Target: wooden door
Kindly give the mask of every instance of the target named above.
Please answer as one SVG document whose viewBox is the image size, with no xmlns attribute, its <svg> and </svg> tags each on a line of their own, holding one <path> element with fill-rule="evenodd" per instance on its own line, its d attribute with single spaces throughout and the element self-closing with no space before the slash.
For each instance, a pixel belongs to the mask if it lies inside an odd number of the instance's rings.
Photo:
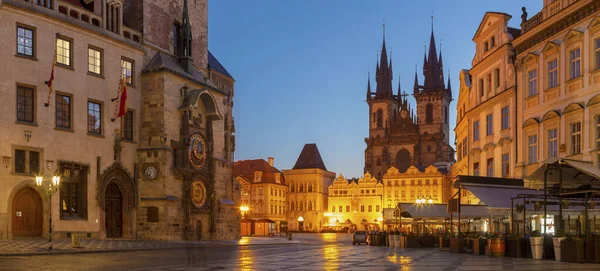
<svg viewBox="0 0 600 271">
<path fill-rule="evenodd" d="M 42 201 L 38 192 L 32 188 L 26 187 L 18 191 L 13 200 L 12 211 L 12 233 L 14 237 L 36 237 L 42 235 L 42 221 L 43 217 L 42 210 Z"/>
<path fill-rule="evenodd" d="M 106 237 L 122 237 L 122 195 L 118 187 L 115 183 L 108 184 L 107 190 L 105 194 L 105 219 Z"/>
</svg>

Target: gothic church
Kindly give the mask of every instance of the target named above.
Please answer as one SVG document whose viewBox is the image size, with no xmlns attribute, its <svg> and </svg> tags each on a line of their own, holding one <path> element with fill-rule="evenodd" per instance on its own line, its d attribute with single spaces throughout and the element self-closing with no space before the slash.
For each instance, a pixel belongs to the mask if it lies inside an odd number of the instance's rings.
<svg viewBox="0 0 600 271">
<path fill-rule="evenodd" d="M 410 106 L 407 92 L 401 93 L 400 83 L 396 94 L 393 93 L 392 86 L 393 73 L 392 68 L 392 59 L 388 59 L 384 34 L 380 59 L 377 63 L 376 70 L 376 90 L 372 93 L 370 79 L 368 81 L 366 100 L 369 106 L 369 137 L 365 139 L 367 146 L 365 152 L 365 163 L 364 172 L 369 172 L 376 178 L 380 180 L 390 167 L 394 167 L 403 173 L 412 165 L 422 170 L 439 162 L 446 164 L 454 161 L 454 150 L 449 144 L 449 106 L 452 100 L 452 93 L 449 78 L 447 86 L 444 82 L 443 63 L 441 49 L 438 56 L 435 43 L 434 34 L 432 28 L 428 54 L 424 55 L 423 69 L 424 81 L 421 86 L 416 70 L 415 74 L 413 94 L 416 101 L 416 115 Z"/>
</svg>

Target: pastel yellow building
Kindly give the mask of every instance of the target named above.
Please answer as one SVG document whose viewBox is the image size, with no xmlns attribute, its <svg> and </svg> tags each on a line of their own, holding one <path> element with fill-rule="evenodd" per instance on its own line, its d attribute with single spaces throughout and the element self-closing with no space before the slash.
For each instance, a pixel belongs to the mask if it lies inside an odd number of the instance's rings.
<svg viewBox="0 0 600 271">
<path fill-rule="evenodd" d="M 523 177 L 533 172 L 542 161 L 550 157 L 564 157 L 593 162 L 600 165 L 600 96 L 598 91 L 600 87 L 600 3 L 595 0 L 568 1 L 566 0 L 552 1 L 545 0 L 541 12 L 522 22 L 522 34 L 512 42 L 517 51 L 518 72 L 517 76 L 519 101 L 517 111 L 522 113 L 517 127 L 522 129 L 518 137 L 520 152 L 516 163 L 517 177 Z"/>
<path fill-rule="evenodd" d="M 329 196 L 329 212 L 325 215 L 330 219 L 325 226 L 336 228 L 352 228 L 355 226 L 359 229 L 369 229 L 378 228 L 381 224 L 383 208 L 382 202 L 384 189 L 383 184 L 376 179 L 367 172 L 364 176 L 358 179 L 353 179 L 347 180 L 340 174 L 328 188 Z"/>
<path fill-rule="evenodd" d="M 283 171 L 285 179 L 289 187 L 289 193 L 287 197 L 289 209 L 287 213 L 288 229 L 292 231 L 309 231 L 316 232 L 320 231 L 328 220 L 324 215 L 327 211 L 328 201 L 328 188 L 335 177 L 335 173 L 327 171 L 317 147 L 314 143 L 305 145 L 293 169 Z"/>
<path fill-rule="evenodd" d="M 445 174 L 443 174 L 434 166 L 430 166 L 421 171 L 412 165 L 405 173 L 400 173 L 399 170 L 393 167 L 388 169 L 382 180 L 384 194 L 383 197 L 383 205 L 386 208 L 395 208 L 400 203 L 415 203 L 419 200 L 423 200 L 427 203 L 445 203 L 449 196 L 450 187 L 450 183 Z"/>
</svg>

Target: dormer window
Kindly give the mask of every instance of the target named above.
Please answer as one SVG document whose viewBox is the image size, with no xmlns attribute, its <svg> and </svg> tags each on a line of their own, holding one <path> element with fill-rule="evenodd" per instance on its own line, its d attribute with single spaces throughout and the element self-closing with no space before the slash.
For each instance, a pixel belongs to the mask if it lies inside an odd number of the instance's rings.
<svg viewBox="0 0 600 271">
<path fill-rule="evenodd" d="M 489 47 L 489 43 L 488 42 L 484 42 L 483 49 L 484 49 L 484 53 L 488 51 Z"/>
<path fill-rule="evenodd" d="M 496 47 L 495 46 L 495 37 L 491 37 L 490 40 L 490 48 Z"/>
<path fill-rule="evenodd" d="M 275 179 L 276 183 L 281 183 L 280 176 L 282 174 L 278 173 L 275 173 Z"/>
<path fill-rule="evenodd" d="M 104 18 L 104 24 L 107 30 L 119 34 L 121 30 L 122 22 L 122 2 L 119 0 L 106 0 L 105 8 L 104 13 L 105 11 Z"/>
<path fill-rule="evenodd" d="M 254 177 L 254 181 L 257 182 L 261 182 L 262 176 L 262 172 L 258 171 L 255 171 Z"/>
</svg>

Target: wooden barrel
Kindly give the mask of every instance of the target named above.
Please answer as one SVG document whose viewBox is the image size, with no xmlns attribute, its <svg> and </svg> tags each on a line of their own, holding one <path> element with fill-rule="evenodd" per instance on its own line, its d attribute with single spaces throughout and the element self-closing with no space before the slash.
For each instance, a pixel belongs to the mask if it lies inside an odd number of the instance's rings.
<svg viewBox="0 0 600 271">
<path fill-rule="evenodd" d="M 505 253 L 505 243 L 504 238 L 491 238 L 489 239 L 488 240 L 488 247 L 489 255 L 492 257 L 503 257 Z"/>
</svg>

